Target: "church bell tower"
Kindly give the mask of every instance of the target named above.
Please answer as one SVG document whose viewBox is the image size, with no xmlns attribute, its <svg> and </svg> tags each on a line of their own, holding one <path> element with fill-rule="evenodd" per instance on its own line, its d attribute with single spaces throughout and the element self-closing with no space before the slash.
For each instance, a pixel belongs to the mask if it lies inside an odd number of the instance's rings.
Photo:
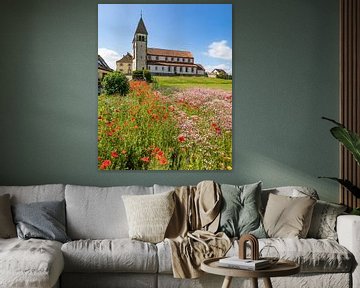
<svg viewBox="0 0 360 288">
<path fill-rule="evenodd" d="M 148 33 L 147 31 L 141 15 L 137 28 L 134 35 L 133 42 L 133 70 L 143 70 L 147 69 L 147 41 Z"/>
</svg>

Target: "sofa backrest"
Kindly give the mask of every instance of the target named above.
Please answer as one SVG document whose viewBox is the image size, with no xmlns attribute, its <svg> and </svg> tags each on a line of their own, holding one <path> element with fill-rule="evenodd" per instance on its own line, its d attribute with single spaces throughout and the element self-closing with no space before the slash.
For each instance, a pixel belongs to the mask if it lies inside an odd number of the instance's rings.
<svg viewBox="0 0 360 288">
<path fill-rule="evenodd" d="M 71 239 L 105 239 L 128 238 L 128 227 L 125 209 L 122 198 L 123 195 L 136 195 L 153 194 L 153 187 L 135 186 L 96 187 L 88 186 L 66 185 L 65 190 L 66 209 L 67 221 L 67 233 Z"/>
<path fill-rule="evenodd" d="M 0 195 L 10 194 L 11 198 L 11 204 L 23 203 L 27 203 L 47 201 L 59 201 L 64 200 L 65 194 L 65 185 L 61 184 L 43 184 L 45 185 L 21 186 L 0 186 Z"/>
<path fill-rule="evenodd" d="M 285 196 L 298 197 L 302 197 L 309 196 L 314 198 L 318 200 L 320 198 L 319 197 L 315 189 L 307 187 L 299 186 L 286 186 L 284 187 L 279 187 L 273 188 L 263 189 L 261 195 L 261 206 L 262 212 L 264 212 L 266 207 L 269 196 L 269 194 L 273 194 Z"/>
</svg>

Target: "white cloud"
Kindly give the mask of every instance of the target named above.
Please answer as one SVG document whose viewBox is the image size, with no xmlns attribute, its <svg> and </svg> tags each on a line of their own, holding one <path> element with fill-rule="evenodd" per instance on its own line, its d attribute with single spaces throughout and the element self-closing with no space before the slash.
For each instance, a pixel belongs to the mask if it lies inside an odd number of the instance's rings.
<svg viewBox="0 0 360 288">
<path fill-rule="evenodd" d="M 232 60 L 232 48 L 229 47 L 226 40 L 221 40 L 223 41 L 215 42 L 211 43 L 208 47 L 208 51 L 206 52 L 206 56 L 207 55 L 214 58 L 218 58 L 226 60 Z"/>
<path fill-rule="evenodd" d="M 220 64 L 218 65 L 210 65 L 204 66 L 204 67 L 207 72 L 211 72 L 215 69 L 222 69 L 228 73 L 228 74 L 232 74 L 232 67 L 227 66 L 229 65 L 224 64 Z"/>
<path fill-rule="evenodd" d="M 115 70 L 116 68 L 116 61 L 122 58 L 121 57 L 116 51 L 105 48 L 98 48 L 98 53 L 105 61 L 109 66 L 111 68 Z"/>
</svg>

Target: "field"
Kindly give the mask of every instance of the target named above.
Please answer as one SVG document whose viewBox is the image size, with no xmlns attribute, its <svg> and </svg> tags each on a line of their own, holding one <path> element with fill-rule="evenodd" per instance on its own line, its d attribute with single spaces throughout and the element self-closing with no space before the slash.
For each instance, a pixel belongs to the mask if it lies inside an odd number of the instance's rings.
<svg viewBox="0 0 360 288">
<path fill-rule="evenodd" d="M 140 81 L 130 81 L 130 94 L 125 96 L 109 95 L 101 95 L 98 99 L 98 168 L 102 170 L 232 170 L 232 103 L 231 80 L 223 80 L 214 78 L 196 77 L 156 77 L 156 84 L 150 84 Z"/>
<path fill-rule="evenodd" d="M 175 77 L 165 77 L 167 76 L 159 77 L 159 75 L 156 79 L 161 87 L 167 87 L 184 88 L 195 87 L 210 88 L 221 89 L 229 91 L 233 90 L 232 89 L 232 80 L 218 79 L 219 78 L 198 77 L 194 76 L 194 77 L 183 76 Z"/>
</svg>

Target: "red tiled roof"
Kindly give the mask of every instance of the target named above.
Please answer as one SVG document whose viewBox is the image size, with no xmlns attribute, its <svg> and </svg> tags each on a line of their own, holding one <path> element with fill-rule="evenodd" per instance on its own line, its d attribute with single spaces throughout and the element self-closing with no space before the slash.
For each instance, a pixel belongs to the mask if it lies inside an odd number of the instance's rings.
<svg viewBox="0 0 360 288">
<path fill-rule="evenodd" d="M 171 57 L 178 57 L 193 58 L 193 56 L 191 52 L 187 51 L 171 50 L 167 49 L 153 48 L 147 48 L 147 54 L 150 55 L 162 56 Z"/>
</svg>

